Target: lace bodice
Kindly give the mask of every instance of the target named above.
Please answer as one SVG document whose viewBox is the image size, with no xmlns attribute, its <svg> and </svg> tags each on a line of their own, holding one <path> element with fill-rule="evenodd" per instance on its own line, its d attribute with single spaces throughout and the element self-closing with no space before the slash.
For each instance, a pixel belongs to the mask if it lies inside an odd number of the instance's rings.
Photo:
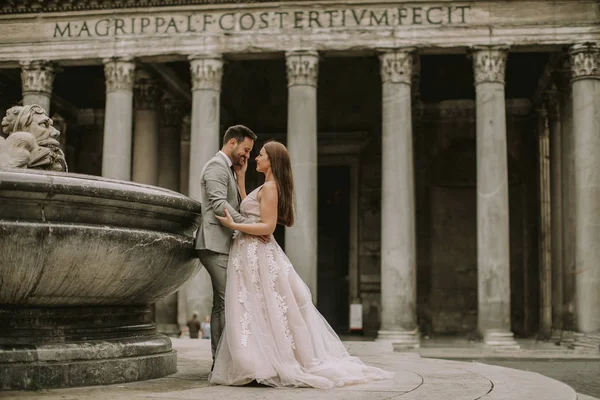
<svg viewBox="0 0 600 400">
<path fill-rule="evenodd" d="M 261 220 L 260 209 L 260 203 L 257 198 L 257 195 L 263 185 L 261 185 L 246 196 L 243 200 L 240 206 L 240 211 L 242 215 L 248 218 L 250 222 L 258 222 Z"/>
</svg>

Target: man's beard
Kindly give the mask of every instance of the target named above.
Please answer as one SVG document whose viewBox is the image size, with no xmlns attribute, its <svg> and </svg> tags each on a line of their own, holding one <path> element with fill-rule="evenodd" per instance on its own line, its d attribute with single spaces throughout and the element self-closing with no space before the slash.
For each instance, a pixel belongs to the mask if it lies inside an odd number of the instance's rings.
<svg viewBox="0 0 600 400">
<path fill-rule="evenodd" d="M 239 166 L 243 166 L 246 161 L 247 163 L 247 160 L 245 156 L 241 156 L 239 155 L 235 157 L 234 156 L 233 164 Z"/>
</svg>

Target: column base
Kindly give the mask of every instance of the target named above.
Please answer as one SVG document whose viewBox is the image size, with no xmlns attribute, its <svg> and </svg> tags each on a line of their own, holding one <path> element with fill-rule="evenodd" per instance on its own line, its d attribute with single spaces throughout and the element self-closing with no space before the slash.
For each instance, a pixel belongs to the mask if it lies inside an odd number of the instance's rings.
<svg viewBox="0 0 600 400">
<path fill-rule="evenodd" d="M 514 334 L 507 330 L 490 330 L 492 329 L 483 331 L 483 337 L 485 346 L 500 350 L 519 350 L 520 347 L 514 338 Z"/>
<path fill-rule="evenodd" d="M 572 331 L 563 330 L 561 333 L 561 338 L 560 342 L 562 346 L 566 346 L 567 347 L 572 348 L 575 338 L 575 333 L 576 332 Z"/>
<path fill-rule="evenodd" d="M 575 350 L 583 352 L 600 352 L 600 332 L 588 333 L 578 333 L 577 331 L 574 335 L 574 340 L 571 347 Z"/>
<path fill-rule="evenodd" d="M 418 328 L 410 331 L 398 330 L 382 330 L 378 331 L 378 336 L 375 342 L 386 342 L 392 344 L 392 351 L 406 351 L 418 349 L 420 346 L 420 334 L 419 334 Z"/>
<path fill-rule="evenodd" d="M 557 345 L 560 345 L 562 341 L 563 331 L 560 329 L 553 329 L 553 330 L 550 337 L 550 342 L 551 342 Z"/>
</svg>

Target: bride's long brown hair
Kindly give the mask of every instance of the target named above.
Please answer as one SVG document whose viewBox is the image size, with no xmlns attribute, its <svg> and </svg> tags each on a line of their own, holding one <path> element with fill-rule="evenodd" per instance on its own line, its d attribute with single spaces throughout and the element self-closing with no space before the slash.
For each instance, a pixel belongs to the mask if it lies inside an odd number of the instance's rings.
<svg viewBox="0 0 600 400">
<path fill-rule="evenodd" d="M 281 143 L 274 141 L 270 141 L 264 144 L 264 147 L 270 162 L 274 179 L 277 185 L 278 195 L 278 223 L 288 227 L 292 226 L 294 222 L 294 185 L 290 157 L 287 148 Z"/>
</svg>

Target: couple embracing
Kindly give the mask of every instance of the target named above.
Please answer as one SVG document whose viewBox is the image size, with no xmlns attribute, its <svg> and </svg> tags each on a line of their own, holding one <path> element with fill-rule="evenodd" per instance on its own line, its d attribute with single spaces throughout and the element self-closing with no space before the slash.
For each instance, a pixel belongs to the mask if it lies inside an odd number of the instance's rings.
<svg viewBox="0 0 600 400">
<path fill-rule="evenodd" d="M 245 173 L 256 136 L 249 128 L 241 125 L 229 127 L 224 136 L 222 149 L 204 167 L 201 178 L 203 213 L 196 246 L 200 260 L 209 273 L 213 287 L 213 303 L 211 325 L 213 364 L 209 379 L 211 383 L 225 385 L 242 385 L 254 382 L 275 387 L 312 387 L 325 389 L 343 385 L 391 378 L 393 374 L 374 367 L 367 366 L 359 359 L 349 355 L 342 342 L 313 304 L 309 288 L 301 279 L 272 235 L 277 224 L 291 226 L 294 221 L 292 169 L 289 154 L 284 145 L 274 141 L 265 143 L 256 159 L 256 169 L 265 175 L 265 183 L 247 195 L 245 189 Z"/>
</svg>

